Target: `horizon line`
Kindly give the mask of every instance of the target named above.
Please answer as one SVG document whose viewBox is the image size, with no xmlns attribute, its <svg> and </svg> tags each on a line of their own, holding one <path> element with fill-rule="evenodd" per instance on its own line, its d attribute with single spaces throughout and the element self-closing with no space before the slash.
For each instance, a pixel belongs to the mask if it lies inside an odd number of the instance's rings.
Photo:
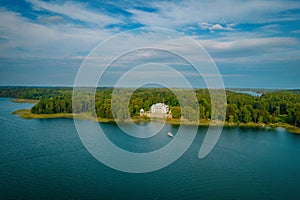
<svg viewBox="0 0 300 200">
<path fill-rule="evenodd" d="M 37 88 L 74 88 L 74 86 L 66 85 L 0 85 L 1 88 L 6 87 L 20 87 Z M 300 90 L 300 88 L 283 88 L 265 87 L 260 87 L 262 88 L 254 87 L 223 87 L 226 89 L 245 89 L 264 90 Z M 96 88 L 134 88 L 132 87 L 125 86 L 123 87 L 103 86 L 102 86 L 97 86 Z M 193 89 L 223 89 L 221 88 L 216 88 L 198 87 L 193 87 Z M 151 86 L 149 87 L 138 87 L 141 88 L 167 88 L 165 87 L 156 87 Z M 81 86 L 79 87 L 88 88 L 94 88 L 93 86 Z M 184 89 L 186 88 L 180 87 L 170 87 L 173 88 L 180 88 Z"/>
</svg>

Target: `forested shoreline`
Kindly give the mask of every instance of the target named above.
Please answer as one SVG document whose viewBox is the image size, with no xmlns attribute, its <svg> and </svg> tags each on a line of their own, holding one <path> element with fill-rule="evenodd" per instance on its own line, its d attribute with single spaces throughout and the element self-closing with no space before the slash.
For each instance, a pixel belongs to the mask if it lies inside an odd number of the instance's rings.
<svg viewBox="0 0 300 200">
<path fill-rule="evenodd" d="M 300 94 L 299 90 L 279 90 L 265 93 L 260 97 L 226 90 L 227 103 L 225 119 L 227 123 L 246 123 L 263 124 L 286 123 L 300 128 Z M 23 87 L 2 87 L 0 90 L 0 97 L 8 97 L 30 99 L 38 100 L 40 101 L 31 108 L 31 113 L 36 114 L 72 113 L 72 88 L 59 88 L 51 87 L 47 88 Z M 186 113 L 193 112 L 191 108 L 181 111 L 179 102 L 175 95 L 171 90 L 164 88 L 138 88 L 133 94 L 130 99 L 128 109 L 131 117 L 138 117 L 140 109 L 149 110 L 151 105 L 155 103 L 161 102 L 169 105 L 174 119 L 179 119 L 185 111 Z M 88 103 L 88 101 L 78 102 L 77 111 L 89 113 L 93 108 L 89 105 L 95 105 L 96 116 L 100 119 L 113 119 L 113 114 L 111 110 L 111 100 L 113 88 L 98 88 L 95 97 L 95 104 Z M 199 107 L 199 119 L 207 121 L 211 119 L 211 109 L 210 96 L 207 89 L 195 89 L 196 96 Z"/>
</svg>

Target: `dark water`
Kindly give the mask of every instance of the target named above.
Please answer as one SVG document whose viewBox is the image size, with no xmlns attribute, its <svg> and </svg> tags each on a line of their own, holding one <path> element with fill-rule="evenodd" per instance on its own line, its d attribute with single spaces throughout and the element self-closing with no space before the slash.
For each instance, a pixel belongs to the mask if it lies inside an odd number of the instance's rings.
<svg viewBox="0 0 300 200">
<path fill-rule="evenodd" d="M 204 134 L 205 128 L 200 128 L 199 133 L 191 146 L 183 156 L 171 165 L 159 171 L 143 174 L 131 174 L 117 171 L 102 164 L 92 157 L 84 147 L 78 136 L 72 119 L 43 119 L 27 120 L 18 118 L 10 113 L 14 110 L 31 107 L 31 104 L 20 104 L 12 103 L 7 99 L 0 99 L 0 199 L 300 199 L 300 135 L 291 134 L 280 128 L 275 130 L 257 129 L 228 128 L 224 130 L 218 143 L 211 153 L 204 159 L 198 159 L 198 153 Z M 113 124 L 101 124 L 103 128 L 110 131 L 109 136 L 112 141 L 123 148 L 143 152 L 159 148 L 167 142 L 168 137 L 158 136 L 149 144 L 140 141 L 132 142 L 130 137 L 125 135 Z M 177 127 L 167 124 L 167 129 L 176 131 Z"/>
</svg>

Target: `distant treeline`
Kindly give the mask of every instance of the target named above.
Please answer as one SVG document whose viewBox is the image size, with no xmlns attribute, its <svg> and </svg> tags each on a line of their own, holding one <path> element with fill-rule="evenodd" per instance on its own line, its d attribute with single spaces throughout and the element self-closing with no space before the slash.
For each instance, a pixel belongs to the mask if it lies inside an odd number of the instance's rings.
<svg viewBox="0 0 300 200">
<path fill-rule="evenodd" d="M 299 90 L 282 90 L 265 93 L 260 97 L 252 96 L 247 94 L 237 93 L 230 91 L 226 91 L 227 102 L 226 115 L 225 121 L 235 123 L 241 122 L 246 123 L 252 122 L 257 123 L 269 123 L 284 122 L 300 127 L 300 95 Z M 2 88 L 0 90 L 0 97 L 9 97 L 33 99 L 41 100 L 32 108 L 31 112 L 37 114 L 68 113 L 72 113 L 72 88 L 36 88 L 14 87 Z M 131 97 L 128 108 L 130 116 L 138 116 L 141 108 L 145 110 L 150 110 L 151 105 L 155 103 L 162 102 L 170 106 L 172 112 L 173 118 L 180 118 L 183 112 L 191 113 L 193 108 L 189 108 L 185 111 L 181 111 L 179 102 L 175 95 L 171 90 L 164 88 L 140 88 L 135 91 Z M 89 112 L 94 108 L 90 105 L 95 105 L 97 117 L 101 118 L 112 119 L 113 117 L 111 108 L 112 88 L 98 88 L 95 97 L 95 104 L 91 104 L 92 99 L 79 102 L 75 102 L 76 108 L 76 112 Z M 207 89 L 195 89 L 196 96 L 199 104 L 199 119 L 208 121 L 211 117 L 211 109 L 210 96 Z"/>
</svg>

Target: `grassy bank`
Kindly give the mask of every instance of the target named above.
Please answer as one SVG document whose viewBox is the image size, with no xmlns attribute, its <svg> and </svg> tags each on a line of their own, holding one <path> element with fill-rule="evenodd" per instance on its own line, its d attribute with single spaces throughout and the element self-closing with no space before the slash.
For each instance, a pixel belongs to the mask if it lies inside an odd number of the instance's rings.
<svg viewBox="0 0 300 200">
<path fill-rule="evenodd" d="M 34 103 L 35 104 L 39 102 L 39 100 L 27 99 L 22 99 L 19 98 L 10 100 L 11 102 L 18 103 Z"/>
<path fill-rule="evenodd" d="M 27 119 L 42 119 L 61 118 L 74 118 L 84 120 L 94 120 L 95 122 L 95 118 L 90 115 L 90 113 L 72 114 L 74 113 L 64 113 L 46 114 L 37 114 L 31 113 L 31 110 L 29 109 L 21 109 L 23 110 L 18 110 L 13 112 L 12 114 L 15 114 L 22 118 Z M 97 119 L 98 122 L 113 122 L 113 120 L 107 119 Z"/>
<path fill-rule="evenodd" d="M 31 113 L 31 110 L 29 109 L 25 109 L 21 110 L 18 110 L 13 112 L 13 114 L 19 115 L 19 117 L 27 119 L 41 119 L 58 118 L 73 118 L 73 114 L 71 113 L 64 113 L 48 114 L 37 114 Z"/>
</svg>

